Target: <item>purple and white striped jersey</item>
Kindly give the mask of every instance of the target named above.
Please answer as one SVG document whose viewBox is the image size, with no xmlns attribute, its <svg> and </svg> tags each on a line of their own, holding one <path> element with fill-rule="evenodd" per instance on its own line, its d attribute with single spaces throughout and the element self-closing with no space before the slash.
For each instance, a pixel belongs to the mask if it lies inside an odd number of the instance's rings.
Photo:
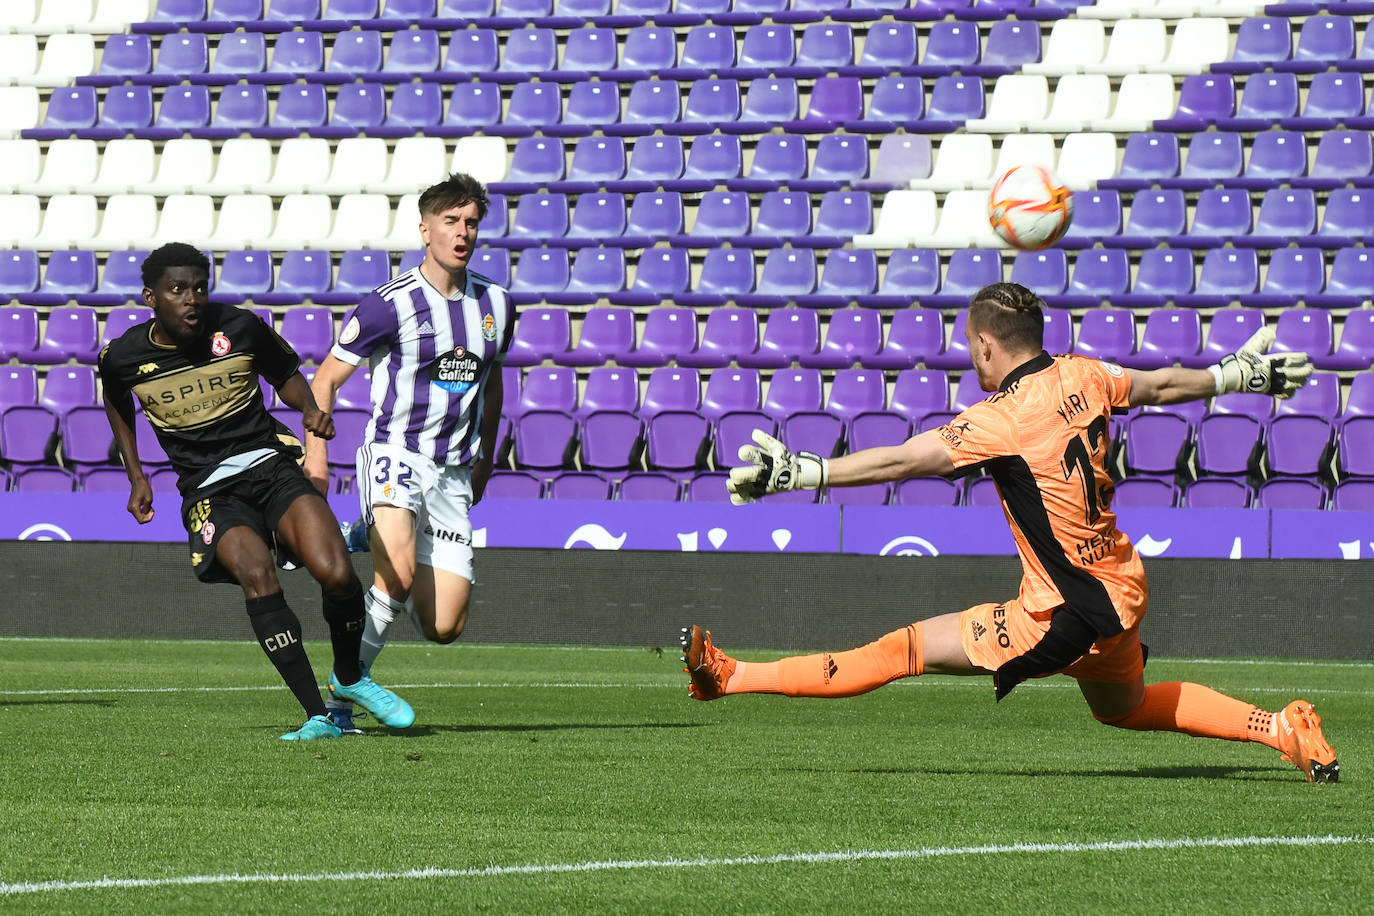
<svg viewBox="0 0 1374 916">
<path fill-rule="evenodd" d="M 367 294 L 347 317 L 331 355 L 353 366 L 370 363 L 373 412 L 364 441 L 392 444 L 431 458 L 437 465 L 468 465 L 479 456 L 483 398 L 489 376 L 499 370 L 514 335 L 515 309 L 506 291 L 486 277 L 468 270 L 464 294 L 447 301 L 421 274 L 418 266 Z"/>
</svg>

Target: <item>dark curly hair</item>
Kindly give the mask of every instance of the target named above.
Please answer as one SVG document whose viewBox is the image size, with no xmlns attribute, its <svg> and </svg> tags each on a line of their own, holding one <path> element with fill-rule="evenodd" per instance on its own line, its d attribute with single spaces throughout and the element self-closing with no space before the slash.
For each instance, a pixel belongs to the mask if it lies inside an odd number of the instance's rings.
<svg viewBox="0 0 1374 916">
<path fill-rule="evenodd" d="M 477 204 L 479 220 L 484 219 L 488 211 L 489 204 L 485 187 L 481 182 L 466 173 L 454 172 L 442 181 L 431 186 L 422 192 L 418 200 L 418 208 L 422 219 L 449 209 L 472 203 Z"/>
<path fill-rule="evenodd" d="M 179 241 L 165 244 L 151 252 L 141 265 L 141 278 L 145 288 L 152 289 L 168 268 L 189 266 L 203 269 L 208 277 L 211 271 L 210 261 L 203 252 L 191 245 Z"/>
<path fill-rule="evenodd" d="M 1017 283 L 997 282 L 981 289 L 973 296 L 969 311 L 968 324 L 978 330 L 985 331 L 1007 348 L 1019 352 L 1038 352 L 1043 349 L 1044 320 L 1042 300 L 1029 289 Z"/>
</svg>

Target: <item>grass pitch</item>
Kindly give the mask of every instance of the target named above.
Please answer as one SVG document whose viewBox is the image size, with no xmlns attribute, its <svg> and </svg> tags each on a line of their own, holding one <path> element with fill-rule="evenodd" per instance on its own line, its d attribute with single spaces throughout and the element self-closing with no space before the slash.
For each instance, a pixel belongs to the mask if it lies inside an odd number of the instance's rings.
<svg viewBox="0 0 1374 916">
<path fill-rule="evenodd" d="M 1148 680 L 1196 680 L 1274 710 L 1298 695 L 1314 701 L 1343 766 L 1341 784 L 1314 786 L 1264 746 L 1112 730 L 1096 724 L 1067 678 L 1025 685 L 996 707 L 988 680 L 929 677 L 900 682 L 861 698 L 833 701 L 737 696 L 706 705 L 688 700 L 675 645 L 661 650 L 398 644 L 387 650 L 375 674 L 416 706 L 418 725 L 393 733 L 365 719 L 366 737 L 296 744 L 277 740 L 303 717 L 252 643 L 4 639 L 0 644 L 0 911 L 21 913 L 428 912 L 819 913 L 823 912 L 1286 913 L 1374 912 L 1373 663 L 1153 660 Z M 320 674 L 328 646 L 310 645 Z"/>
</svg>

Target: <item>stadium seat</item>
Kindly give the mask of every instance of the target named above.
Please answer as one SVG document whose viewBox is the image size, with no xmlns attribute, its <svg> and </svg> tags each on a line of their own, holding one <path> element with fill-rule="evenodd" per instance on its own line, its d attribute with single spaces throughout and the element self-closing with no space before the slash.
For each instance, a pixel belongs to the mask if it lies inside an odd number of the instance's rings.
<svg viewBox="0 0 1374 916">
<path fill-rule="evenodd" d="M 668 475 L 648 472 L 635 472 L 627 475 L 621 480 L 618 491 L 618 498 L 623 501 L 665 501 L 676 502 L 679 497 L 680 486 L 678 481 Z"/>
<path fill-rule="evenodd" d="M 739 301 L 739 296 L 748 294 L 754 287 L 756 264 L 753 253 L 747 249 L 714 248 L 707 250 L 695 288 L 677 297 L 679 304 L 695 307 L 723 305 L 732 300 Z"/>
<path fill-rule="evenodd" d="M 536 308 L 525 310 L 516 326 L 516 331 L 506 358 L 506 364 L 514 366 L 535 366 L 558 355 L 567 353 L 571 346 L 571 327 L 568 310 L 559 308 Z"/>
<path fill-rule="evenodd" d="M 619 356 L 620 365 L 649 367 L 664 366 L 696 347 L 696 322 L 693 310 L 674 306 L 665 306 L 651 309 L 645 317 L 642 335 L 638 346 L 633 350 Z"/>
</svg>

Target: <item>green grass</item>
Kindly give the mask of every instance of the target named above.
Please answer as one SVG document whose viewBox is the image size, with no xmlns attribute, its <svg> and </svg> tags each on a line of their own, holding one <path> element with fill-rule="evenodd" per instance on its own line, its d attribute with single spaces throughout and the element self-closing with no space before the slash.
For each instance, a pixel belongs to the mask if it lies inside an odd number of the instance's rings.
<svg viewBox="0 0 1374 916">
<path fill-rule="evenodd" d="M 302 717 L 253 644 L 98 640 L 0 640 L 0 884 L 229 875 L 295 875 L 312 880 L 61 889 L 0 894 L 0 911 L 181 913 L 776 912 L 1320 913 L 1374 911 L 1374 794 L 1366 777 L 1374 751 L 1374 667 L 1368 663 L 1151 661 L 1149 680 L 1195 679 L 1274 710 L 1298 695 L 1315 701 L 1343 765 L 1343 783 L 1313 786 L 1264 746 L 1104 729 L 1089 716 L 1072 683 L 1062 677 L 1026 686 L 995 707 L 987 681 L 932 677 L 902 682 L 860 698 L 832 701 L 739 697 L 704 705 L 688 700 L 676 650 L 396 645 L 383 656 L 378 678 L 406 687 L 420 724 L 397 734 L 370 723 L 367 737 L 296 745 L 276 740 Z M 1361 836 L 1364 842 L 1329 845 L 1076 849 L 1106 841 Z M 597 864 L 637 863 L 596 869 L 395 877 L 410 870 Z M 800 854 L 892 850 L 894 857 L 803 861 Z M 1049 851 L 956 851 L 1018 843 L 1053 844 Z M 351 872 L 391 872 L 391 877 L 339 877 Z M 772 855 L 782 862 L 728 862 Z"/>
</svg>

